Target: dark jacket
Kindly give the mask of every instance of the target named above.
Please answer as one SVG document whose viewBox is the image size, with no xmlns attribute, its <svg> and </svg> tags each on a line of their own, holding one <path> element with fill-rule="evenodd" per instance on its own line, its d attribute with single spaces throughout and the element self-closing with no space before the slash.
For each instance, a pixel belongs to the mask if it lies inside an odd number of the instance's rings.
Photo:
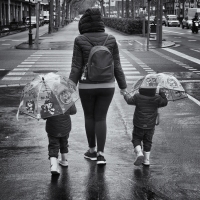
<svg viewBox="0 0 200 200">
<path fill-rule="evenodd" d="M 152 129 L 155 127 L 158 110 L 159 107 L 163 107 L 167 105 L 168 103 L 168 101 L 164 92 L 160 92 L 159 95 L 157 94 L 153 96 L 146 96 L 138 93 L 136 94 L 132 97 L 131 95 L 127 94 L 124 97 L 127 103 L 127 104 L 136 106 L 134 114 L 133 121 L 134 126 L 136 126 L 143 129 Z"/>
<path fill-rule="evenodd" d="M 48 134 L 49 135 L 55 137 L 63 137 L 67 135 L 68 135 L 71 130 L 71 120 L 70 115 L 72 115 L 76 114 L 77 110 L 75 104 L 74 104 L 63 114 L 47 118 L 46 119 L 46 131 Z"/>
<path fill-rule="evenodd" d="M 85 13 L 81 18 L 79 22 L 79 30 L 81 34 L 83 34 L 89 38 L 90 41 L 96 45 L 103 45 L 104 42 L 108 34 L 105 33 L 104 24 L 99 9 L 88 9 Z M 69 78 L 70 79 L 75 83 L 79 83 L 77 82 L 84 83 L 94 84 L 95 83 L 88 80 L 81 80 L 81 78 L 83 71 L 84 66 L 87 64 L 90 51 L 92 47 L 92 44 L 85 38 L 81 35 L 80 35 L 75 38 L 72 62 L 71 71 Z M 110 50 L 113 56 L 114 62 L 114 75 L 118 83 L 120 89 L 124 89 L 127 87 L 125 79 L 125 76 L 121 66 L 118 47 L 116 40 L 114 36 L 110 35 L 105 46 Z M 110 82 L 114 82 L 114 78 L 113 80 L 109 81 Z"/>
</svg>

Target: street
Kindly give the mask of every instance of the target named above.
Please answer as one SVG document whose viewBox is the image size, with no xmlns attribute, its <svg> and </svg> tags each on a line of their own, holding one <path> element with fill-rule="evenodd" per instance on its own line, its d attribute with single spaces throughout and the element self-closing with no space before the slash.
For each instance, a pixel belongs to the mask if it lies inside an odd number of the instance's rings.
<svg viewBox="0 0 200 200">
<path fill-rule="evenodd" d="M 161 116 L 160 125 L 156 126 L 151 155 L 151 164 L 150 168 L 141 166 L 137 167 L 133 165 L 135 157 L 131 140 L 133 111 L 135 107 L 127 105 L 120 93 L 117 84 L 114 97 L 110 106 L 107 119 L 108 129 L 105 151 L 105 157 L 108 163 L 103 167 L 98 167 L 96 163 L 84 159 L 83 155 L 88 148 L 84 126 L 84 117 L 80 100 L 76 102 L 78 113 L 72 117 L 72 129 L 69 139 L 69 151 L 68 158 L 69 166 L 65 168 L 60 166 L 61 173 L 59 177 L 52 177 L 50 171 L 50 163 L 48 159 L 48 140 L 45 130 L 45 120 L 38 121 L 29 117 L 21 115 L 18 122 L 15 118 L 20 101 L 21 92 L 25 84 L 29 82 L 38 74 L 38 70 L 44 70 L 48 71 L 55 70 L 68 76 L 70 71 L 74 39 L 78 34 L 78 22 L 73 22 L 51 35 L 47 34 L 48 26 L 40 27 L 41 50 L 17 49 L 16 47 L 28 39 L 28 31 L 0 38 L 0 57 L 1 61 L 0 72 L 0 104 L 1 110 L 0 131 L 0 160 L 1 164 L 0 175 L 0 200 L 25 200 L 29 199 L 36 200 L 57 200 L 61 199 L 84 200 L 102 199 L 107 200 L 171 200 L 195 200 L 200 199 L 200 172 L 199 168 L 200 160 L 199 151 L 200 137 L 199 133 L 200 123 L 200 96 L 199 92 L 200 84 L 200 34 L 192 34 L 190 30 L 177 27 L 163 27 L 163 39 L 174 42 L 175 45 L 164 48 L 151 48 L 146 52 L 146 40 L 138 35 L 126 35 L 106 27 L 106 32 L 115 36 L 119 47 L 121 64 L 125 74 L 129 91 L 134 81 L 149 73 L 162 72 L 169 72 L 174 74 L 180 81 L 188 94 L 189 98 L 169 103 L 167 107 L 158 110 Z"/>
</svg>

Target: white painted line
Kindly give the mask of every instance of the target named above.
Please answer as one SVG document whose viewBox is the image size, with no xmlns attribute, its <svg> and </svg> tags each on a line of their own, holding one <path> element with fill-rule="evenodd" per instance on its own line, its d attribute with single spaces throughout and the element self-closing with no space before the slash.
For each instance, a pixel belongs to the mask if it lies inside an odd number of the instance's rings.
<svg viewBox="0 0 200 200">
<path fill-rule="evenodd" d="M 200 106 L 200 102 L 196 99 L 188 94 L 187 94 L 189 99 L 196 103 L 199 107 Z"/>
<path fill-rule="evenodd" d="M 126 61 L 121 61 L 121 64 L 130 64 L 130 62 Z"/>
<path fill-rule="evenodd" d="M 192 50 L 200 53 L 200 51 L 195 49 L 190 49 Z"/>
<path fill-rule="evenodd" d="M 28 64 L 26 65 L 31 64 L 35 64 L 35 62 L 23 62 L 20 64 L 26 64 L 24 65 Z"/>
<path fill-rule="evenodd" d="M 13 71 L 28 71 L 30 69 L 28 68 L 17 68 L 13 69 Z"/>
<path fill-rule="evenodd" d="M 0 69 L 0 71 L 4 71 L 6 69 Z"/>
<path fill-rule="evenodd" d="M 17 67 L 21 68 L 25 68 L 29 67 L 29 68 L 33 66 L 34 65 L 18 65 Z"/>
<path fill-rule="evenodd" d="M 178 43 L 182 41 L 174 41 L 172 42 L 177 42 Z"/>
<path fill-rule="evenodd" d="M 189 69 L 187 70 L 195 71 L 198 69 Z"/>
<path fill-rule="evenodd" d="M 1 44 L 5 46 L 8 45 L 12 45 L 10 44 Z"/>
<path fill-rule="evenodd" d="M 134 45 L 132 43 L 128 43 L 130 45 Z"/>
<path fill-rule="evenodd" d="M 9 72 L 7 75 L 11 76 L 16 75 L 23 75 L 27 72 Z"/>
<path fill-rule="evenodd" d="M 200 64 L 200 60 L 194 57 L 190 56 L 187 55 L 177 51 L 173 49 L 167 48 L 162 48 L 165 50 L 178 56 L 191 61 L 192 62 L 196 62 L 194 63 Z"/>
<path fill-rule="evenodd" d="M 20 80 L 22 78 L 20 77 L 6 77 L 8 76 L 5 77 L 1 80 Z"/>
<path fill-rule="evenodd" d="M 122 46 L 120 45 L 122 44 L 118 42 L 118 41 L 116 41 L 118 45 Z"/>
<path fill-rule="evenodd" d="M 186 33 L 183 33 L 171 31 L 164 30 L 163 32 L 176 33 L 181 35 Z"/>
<path fill-rule="evenodd" d="M 136 42 L 143 46 L 144 45 L 140 42 L 136 40 L 134 41 Z"/>
<path fill-rule="evenodd" d="M 125 76 L 127 74 L 140 74 L 140 73 L 136 71 L 130 72 L 124 71 Z"/>
<path fill-rule="evenodd" d="M 180 80 L 181 83 L 189 83 L 200 82 L 200 80 Z"/>
<path fill-rule="evenodd" d="M 136 68 L 135 67 L 125 68 L 123 67 L 124 72 L 125 71 L 128 70 L 128 71 L 132 70 L 136 70 Z"/>
<path fill-rule="evenodd" d="M 192 41 L 198 41 L 196 40 L 187 40 L 191 42 Z"/>
<path fill-rule="evenodd" d="M 153 71 L 155 70 L 149 69 L 144 70 L 147 71 Z"/>
</svg>

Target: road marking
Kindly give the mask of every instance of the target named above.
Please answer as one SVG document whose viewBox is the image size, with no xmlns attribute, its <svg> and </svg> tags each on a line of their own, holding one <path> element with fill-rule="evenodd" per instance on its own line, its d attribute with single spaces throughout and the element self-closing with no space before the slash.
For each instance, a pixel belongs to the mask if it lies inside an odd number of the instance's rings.
<svg viewBox="0 0 200 200">
<path fill-rule="evenodd" d="M 194 41 L 198 41 L 196 40 L 189 40 L 187 41 L 193 42 Z"/>
<path fill-rule="evenodd" d="M 135 62 L 147 73 L 153 73 L 156 71 L 153 70 L 147 65 L 135 56 L 128 51 L 129 50 L 123 49 L 121 50 Z"/>
<path fill-rule="evenodd" d="M 8 45 L 12 45 L 10 44 L 1 44 L 5 46 Z"/>
<path fill-rule="evenodd" d="M 200 51 L 195 49 L 190 49 L 193 51 L 199 52 L 200 54 Z"/>
<path fill-rule="evenodd" d="M 199 107 L 200 105 L 200 101 L 199 101 L 193 97 L 188 94 L 187 94 L 189 99 L 196 103 Z"/>
<path fill-rule="evenodd" d="M 140 42 L 136 40 L 134 41 L 136 42 L 143 46 L 144 45 Z"/>
<path fill-rule="evenodd" d="M 118 41 L 116 41 L 118 45 L 122 46 L 120 45 L 122 44 L 118 42 Z"/>
<path fill-rule="evenodd" d="M 189 60 L 189 61 L 194 62 L 198 64 L 200 64 L 200 60 L 194 57 L 190 56 L 187 55 L 177 51 L 173 49 L 167 48 L 162 48 L 165 50 L 171 53 L 183 58 Z"/>
<path fill-rule="evenodd" d="M 183 33 L 171 31 L 164 30 L 163 32 L 170 33 L 176 33 L 181 35 L 186 33 Z"/>
</svg>

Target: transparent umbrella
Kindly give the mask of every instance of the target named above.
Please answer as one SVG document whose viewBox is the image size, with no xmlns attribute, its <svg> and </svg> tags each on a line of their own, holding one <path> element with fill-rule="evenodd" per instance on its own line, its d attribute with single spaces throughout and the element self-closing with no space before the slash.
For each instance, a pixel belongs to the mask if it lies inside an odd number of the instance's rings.
<svg viewBox="0 0 200 200">
<path fill-rule="evenodd" d="M 78 95 L 76 91 L 76 87 L 75 83 L 66 77 L 60 75 L 55 73 L 48 73 L 46 74 L 40 74 L 35 77 L 32 81 L 25 86 L 22 92 L 20 103 L 17 114 L 17 120 L 19 115 L 19 114 L 23 114 L 28 115 L 39 120 L 41 118 L 46 118 L 54 116 L 65 113 L 75 102 L 78 98 Z"/>
</svg>

